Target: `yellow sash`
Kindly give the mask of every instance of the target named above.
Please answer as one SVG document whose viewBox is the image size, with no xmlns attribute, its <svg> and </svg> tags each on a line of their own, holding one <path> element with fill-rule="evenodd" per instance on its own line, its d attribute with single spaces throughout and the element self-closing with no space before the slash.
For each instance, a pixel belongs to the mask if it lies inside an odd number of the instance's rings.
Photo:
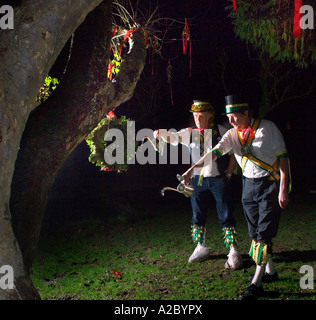
<svg viewBox="0 0 316 320">
<path fill-rule="evenodd" d="M 259 167 L 269 172 L 270 178 L 270 180 L 280 180 L 280 176 L 278 170 L 279 163 L 279 159 L 277 159 L 275 163 L 271 166 L 268 164 L 258 159 L 251 154 L 251 150 L 250 148 L 253 141 L 253 137 L 249 134 L 248 138 L 246 142 L 243 141 L 241 133 L 237 130 L 238 137 L 240 142 L 242 146 L 242 154 L 242 160 L 241 164 L 242 172 L 243 172 L 246 164 L 248 160 L 249 160 Z M 256 119 L 253 124 L 252 129 L 255 135 L 257 129 L 258 129 L 260 123 L 260 119 Z"/>
</svg>

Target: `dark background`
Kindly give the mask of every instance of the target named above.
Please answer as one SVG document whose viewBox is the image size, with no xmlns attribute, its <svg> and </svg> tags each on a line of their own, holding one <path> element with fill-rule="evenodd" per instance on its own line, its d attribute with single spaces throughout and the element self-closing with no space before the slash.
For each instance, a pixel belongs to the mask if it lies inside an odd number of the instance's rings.
<svg viewBox="0 0 316 320">
<path fill-rule="evenodd" d="M 209 99 L 217 111 L 217 122 L 222 123 L 228 120 L 220 114 L 225 110 L 224 96 L 228 94 L 240 94 L 246 97 L 256 116 L 262 93 L 258 81 L 260 66 L 257 61 L 249 59 L 246 44 L 235 36 L 231 19 L 227 18 L 224 8 L 229 1 L 160 1 L 160 15 L 174 18 L 181 22 L 170 29 L 165 39 L 178 39 L 174 41 L 166 41 L 160 54 L 152 55 L 152 49 L 148 49 L 147 63 L 132 99 L 114 110 L 117 117 L 124 115 L 136 121 L 136 132 L 142 128 L 158 129 L 162 128 L 178 130 L 192 124 L 192 115 L 189 111 L 193 99 Z M 189 199 L 177 193 L 166 192 L 165 197 L 160 196 L 160 189 L 165 186 L 177 187 L 176 174 L 185 172 L 189 165 L 149 165 L 131 165 L 128 173 L 102 172 L 88 161 L 89 149 L 84 140 L 74 151 L 66 162 L 58 175 L 52 190 L 45 221 L 63 222 L 67 219 L 95 216 L 101 216 L 105 219 L 114 216 L 138 220 L 156 213 L 158 208 L 169 203 L 189 206 Z M 265 116 L 276 123 L 283 134 L 290 155 L 293 183 L 293 194 L 306 194 L 316 189 L 314 164 L 315 144 L 314 121 L 316 113 L 314 99 L 302 99 L 298 98 L 282 105 Z M 189 70 L 190 56 L 182 53 L 181 35 L 184 25 L 184 18 L 188 18 L 190 26 L 192 46 L 192 72 L 190 77 Z M 299 82 L 302 87 L 315 82 L 315 65 L 305 69 L 296 69 L 288 76 Z M 234 176 L 232 180 L 232 187 L 235 198 L 238 202 L 241 190 L 240 177 Z M 172 66 L 172 84 L 173 105 L 171 98 L 171 92 L 167 77 L 167 68 L 169 59 Z M 221 78 L 223 66 L 220 61 L 225 61 L 225 83 Z M 285 63 L 282 68 L 292 68 L 293 64 Z M 250 48 L 251 55 L 256 56 L 259 52 Z"/>
</svg>

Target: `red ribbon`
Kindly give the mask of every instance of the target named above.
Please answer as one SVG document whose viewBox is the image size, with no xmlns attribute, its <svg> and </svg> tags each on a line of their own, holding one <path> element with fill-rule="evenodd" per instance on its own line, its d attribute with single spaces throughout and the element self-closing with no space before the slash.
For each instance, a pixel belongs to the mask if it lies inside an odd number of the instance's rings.
<svg viewBox="0 0 316 320">
<path fill-rule="evenodd" d="M 182 34 L 183 51 L 183 55 L 184 53 L 186 56 L 187 50 L 187 42 L 190 41 L 189 36 L 189 26 L 187 22 L 186 21 Z"/>
<path fill-rule="evenodd" d="M 148 35 L 146 31 L 144 31 L 145 39 L 145 46 L 147 46 L 148 42 Z"/>
<path fill-rule="evenodd" d="M 133 32 L 137 31 L 137 28 L 132 29 L 128 30 L 128 31 L 124 36 L 123 40 L 125 40 L 130 37 L 130 36 Z"/>
<path fill-rule="evenodd" d="M 293 29 L 293 35 L 298 38 L 300 37 L 301 30 L 300 23 L 301 19 L 301 15 L 300 10 L 302 6 L 302 0 L 295 0 L 294 18 Z"/>
<path fill-rule="evenodd" d="M 111 39 L 113 38 L 117 30 L 117 27 L 115 27 L 112 34 Z M 113 45 L 111 41 L 110 50 L 112 50 L 112 45 Z"/>
<path fill-rule="evenodd" d="M 108 66 L 109 80 L 112 81 L 113 66 L 114 65 L 109 64 Z"/>
<path fill-rule="evenodd" d="M 187 46 L 189 41 L 189 52 L 190 58 L 189 73 L 189 77 L 191 77 L 192 61 L 192 42 L 190 39 L 190 34 L 189 25 L 186 20 L 185 25 L 182 34 L 183 53 L 185 56 L 187 53 Z"/>
<path fill-rule="evenodd" d="M 234 11 L 238 10 L 237 9 L 236 4 L 236 0 L 233 0 L 233 3 Z"/>
<path fill-rule="evenodd" d="M 246 127 L 248 128 L 242 129 L 238 129 L 238 131 L 242 133 L 243 144 L 244 143 L 245 145 L 246 140 L 245 138 L 246 132 L 249 128 L 250 131 L 250 134 L 253 139 L 255 138 L 255 134 L 251 126 Z"/>
</svg>

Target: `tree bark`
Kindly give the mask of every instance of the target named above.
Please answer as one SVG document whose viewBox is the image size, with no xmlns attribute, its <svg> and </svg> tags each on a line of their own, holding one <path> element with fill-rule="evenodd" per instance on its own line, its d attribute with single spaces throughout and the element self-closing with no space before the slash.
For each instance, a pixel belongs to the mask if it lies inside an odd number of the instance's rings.
<svg viewBox="0 0 316 320">
<path fill-rule="evenodd" d="M 24 132 L 16 164 L 12 186 L 11 202 L 10 206 L 13 220 L 13 228 L 22 252 L 25 269 L 29 272 L 35 255 L 49 192 L 56 176 L 63 163 L 74 149 L 97 125 L 107 112 L 132 97 L 137 82 L 145 64 L 146 53 L 143 32 L 139 31 L 133 35 L 134 45 L 131 52 L 121 66 L 121 70 L 113 83 L 107 79 L 107 70 L 110 54 L 111 26 L 111 7 L 108 2 L 102 4 L 89 14 L 84 22 L 75 33 L 71 57 L 64 79 L 51 96 L 41 105 L 31 113 Z"/>
<path fill-rule="evenodd" d="M 57 0 L 53 2 L 36 0 L 38 1 L 23 1 L 22 5 L 16 8 L 14 12 L 14 30 L 0 30 L 0 266 L 9 265 L 14 269 L 14 289 L 0 289 L 0 300 L 7 299 L 38 299 L 39 297 L 30 280 L 24 268 L 20 249 L 13 232 L 11 222 L 11 215 L 9 205 L 12 178 L 20 141 L 29 114 L 36 106 L 34 100 L 38 90 L 56 58 L 70 36 L 90 11 L 96 7 L 102 0 L 77 1 L 73 0 Z"/>
</svg>

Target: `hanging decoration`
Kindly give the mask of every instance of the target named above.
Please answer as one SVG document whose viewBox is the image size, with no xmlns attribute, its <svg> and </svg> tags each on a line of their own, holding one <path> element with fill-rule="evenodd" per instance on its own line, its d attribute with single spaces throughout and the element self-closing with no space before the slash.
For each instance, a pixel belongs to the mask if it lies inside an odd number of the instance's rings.
<svg viewBox="0 0 316 320">
<path fill-rule="evenodd" d="M 301 16 L 300 9 L 302 6 L 302 0 L 295 0 L 294 15 L 293 29 L 293 33 L 294 37 L 299 38 L 301 34 L 301 28 L 300 24 Z"/>
<path fill-rule="evenodd" d="M 126 40 L 130 39 L 130 38 L 132 34 L 133 33 L 139 29 L 135 28 L 132 28 L 126 32 L 121 34 L 116 35 L 117 31 L 118 31 L 117 27 L 115 27 L 112 33 L 111 40 L 112 38 L 110 48 L 113 58 L 110 62 L 108 66 L 108 78 L 111 82 L 112 80 L 114 75 L 115 75 L 119 72 L 122 58 L 122 51 Z"/>
<path fill-rule="evenodd" d="M 189 72 L 189 76 L 191 77 L 192 59 L 192 44 L 190 36 L 190 32 L 189 25 L 187 21 L 187 19 L 185 19 L 185 25 L 182 34 L 183 54 L 186 55 L 187 53 L 188 45 L 189 43 L 189 51 L 190 61 Z"/>
<path fill-rule="evenodd" d="M 190 40 L 190 33 L 189 26 L 187 22 L 187 19 L 185 19 L 185 24 L 182 34 L 183 51 L 183 54 L 186 55 L 187 53 L 187 45 Z"/>
<path fill-rule="evenodd" d="M 128 153 L 127 146 L 127 134 L 128 126 L 132 126 L 130 119 L 128 119 L 124 116 L 117 118 L 113 110 L 109 112 L 105 118 L 101 120 L 97 127 L 87 136 L 86 141 L 90 149 L 89 161 L 96 166 L 101 168 L 101 171 L 114 171 L 119 173 L 128 171 L 130 161 L 135 155 L 135 153 L 138 147 L 138 143 L 135 143 L 135 150 L 130 150 Z M 124 137 L 124 146 L 116 146 L 124 149 L 124 163 L 120 164 L 115 162 L 114 164 L 109 164 L 105 162 L 104 152 L 106 148 L 111 148 L 111 143 L 109 144 L 104 140 L 105 134 L 110 128 L 114 128 L 119 130 L 123 133 Z"/>
<path fill-rule="evenodd" d="M 235 12 L 237 10 L 236 1 L 237 0 L 233 0 L 233 6 Z"/>
</svg>

